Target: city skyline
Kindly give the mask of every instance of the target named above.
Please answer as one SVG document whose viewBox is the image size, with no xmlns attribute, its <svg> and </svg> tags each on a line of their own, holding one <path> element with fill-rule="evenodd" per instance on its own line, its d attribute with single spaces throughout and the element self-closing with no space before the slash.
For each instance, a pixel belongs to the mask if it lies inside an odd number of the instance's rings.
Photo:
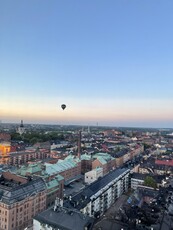
<svg viewBox="0 0 173 230">
<path fill-rule="evenodd" d="M 173 93 L 172 89 L 173 81 L 172 74 L 173 48 L 172 44 L 173 36 L 172 27 L 173 17 L 172 12 L 173 2 L 169 1 L 159 2 L 155 0 L 151 1 L 147 0 L 144 2 L 135 0 L 131 1 L 90 1 L 85 2 L 77 1 L 49 1 L 34 1 L 26 2 L 18 1 L 0 2 L 0 26 L 1 30 L 0 47 L 0 78 L 1 82 L 0 99 L 0 121 L 5 122 L 13 122 L 20 123 L 21 118 L 27 123 L 69 124 L 92 125 L 99 125 L 144 127 L 173 128 Z M 68 107 L 63 111 L 61 106 L 64 102 Z"/>
</svg>

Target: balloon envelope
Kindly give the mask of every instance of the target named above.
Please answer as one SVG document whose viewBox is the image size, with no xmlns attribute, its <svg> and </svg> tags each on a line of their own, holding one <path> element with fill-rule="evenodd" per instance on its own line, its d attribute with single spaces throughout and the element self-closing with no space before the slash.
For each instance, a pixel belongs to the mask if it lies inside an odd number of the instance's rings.
<svg viewBox="0 0 173 230">
<path fill-rule="evenodd" d="M 63 110 L 67 107 L 66 106 L 65 104 L 62 104 L 61 107 Z"/>
</svg>

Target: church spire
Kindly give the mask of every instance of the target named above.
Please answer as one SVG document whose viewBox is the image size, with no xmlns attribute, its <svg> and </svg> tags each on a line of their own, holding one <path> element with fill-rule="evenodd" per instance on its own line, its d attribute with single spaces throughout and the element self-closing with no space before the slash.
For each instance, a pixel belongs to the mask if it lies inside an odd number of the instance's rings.
<svg viewBox="0 0 173 230">
<path fill-rule="evenodd" d="M 23 120 L 21 120 L 21 122 L 20 127 L 24 127 L 23 122 Z"/>
</svg>

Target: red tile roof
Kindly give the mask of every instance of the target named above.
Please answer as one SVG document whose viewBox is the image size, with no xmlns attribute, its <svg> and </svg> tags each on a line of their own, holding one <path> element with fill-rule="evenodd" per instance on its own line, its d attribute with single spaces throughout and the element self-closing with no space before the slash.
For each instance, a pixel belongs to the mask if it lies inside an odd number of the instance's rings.
<svg viewBox="0 0 173 230">
<path fill-rule="evenodd" d="M 162 165 L 173 166 L 173 160 L 156 160 L 155 163 L 156 164 Z"/>
</svg>

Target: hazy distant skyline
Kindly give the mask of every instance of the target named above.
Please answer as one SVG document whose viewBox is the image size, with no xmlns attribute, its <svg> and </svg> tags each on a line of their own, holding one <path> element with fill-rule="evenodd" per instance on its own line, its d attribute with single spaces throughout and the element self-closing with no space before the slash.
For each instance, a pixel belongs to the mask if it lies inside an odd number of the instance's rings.
<svg viewBox="0 0 173 230">
<path fill-rule="evenodd" d="M 173 64 L 173 29 L 173 1 L 147 0 L 143 1 L 135 0 L 113 0 L 63 1 L 53 0 L 48 2 L 44 0 L 16 1 L 9 0 L 0 2 L 0 121 L 5 122 L 18 122 L 22 119 L 27 123 L 77 124 L 94 125 L 98 122 L 99 125 L 152 127 L 173 127 Z M 63 102 L 68 106 L 63 112 L 60 107 Z"/>
</svg>

